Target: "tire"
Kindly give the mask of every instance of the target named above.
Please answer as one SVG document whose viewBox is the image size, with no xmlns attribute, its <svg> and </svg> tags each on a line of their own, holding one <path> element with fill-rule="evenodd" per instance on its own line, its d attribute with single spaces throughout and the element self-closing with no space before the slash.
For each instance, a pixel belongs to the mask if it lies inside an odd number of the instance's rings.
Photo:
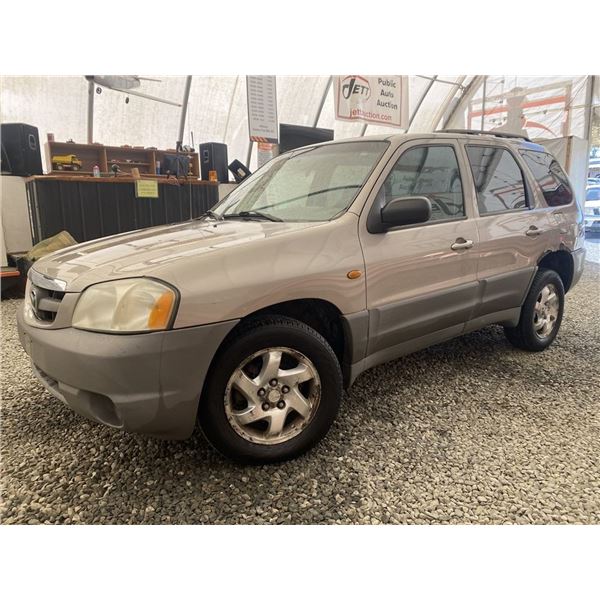
<svg viewBox="0 0 600 600">
<path fill-rule="evenodd" d="M 522 308 L 519 323 L 515 328 L 505 327 L 505 334 L 510 343 L 515 347 L 532 352 L 539 352 L 550 346 L 556 337 L 561 324 L 564 310 L 564 299 L 565 295 L 564 288 L 561 278 L 555 271 L 548 269 L 539 269 L 534 278 Z M 556 298 L 551 298 L 554 292 Z M 546 314 L 545 320 L 541 315 Z M 543 294 L 547 295 L 544 301 Z M 546 294 L 549 289 L 550 295 Z"/>
<path fill-rule="evenodd" d="M 219 452 L 236 461 L 248 464 L 262 464 L 289 460 L 306 452 L 326 435 L 336 417 L 342 397 L 342 375 L 338 359 L 328 342 L 316 331 L 302 322 L 287 317 L 267 316 L 241 325 L 218 352 L 213 361 L 204 388 L 199 408 L 200 425 L 207 439 Z M 243 422 L 245 418 L 252 419 L 250 423 Z"/>
</svg>

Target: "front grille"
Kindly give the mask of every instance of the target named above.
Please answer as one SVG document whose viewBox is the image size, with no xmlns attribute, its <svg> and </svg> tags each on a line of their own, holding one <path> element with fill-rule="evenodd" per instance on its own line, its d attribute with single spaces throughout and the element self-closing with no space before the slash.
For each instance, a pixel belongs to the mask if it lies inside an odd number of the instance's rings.
<svg viewBox="0 0 600 600">
<path fill-rule="evenodd" d="M 61 303 L 65 295 L 66 287 L 66 282 L 48 276 L 38 272 L 32 267 L 28 273 L 29 283 L 27 300 L 31 307 L 32 311 L 37 319 L 46 323 L 53 323 L 55 319 Z"/>
<path fill-rule="evenodd" d="M 61 302 L 66 292 L 47 289 L 31 283 L 29 293 L 29 298 L 33 312 L 38 320 L 48 323 L 52 323 L 55 319 Z"/>
</svg>

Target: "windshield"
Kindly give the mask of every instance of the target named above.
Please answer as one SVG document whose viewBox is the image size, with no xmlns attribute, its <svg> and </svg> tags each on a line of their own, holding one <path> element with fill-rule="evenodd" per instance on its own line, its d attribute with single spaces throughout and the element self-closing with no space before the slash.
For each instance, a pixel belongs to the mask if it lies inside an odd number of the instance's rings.
<svg viewBox="0 0 600 600">
<path fill-rule="evenodd" d="M 237 216 L 263 218 L 278 221 L 327 221 L 347 210 L 388 146 L 388 141 L 360 141 L 301 148 L 274 159 L 241 184 L 213 209 L 213 213 L 225 218 L 233 218 Z"/>
</svg>

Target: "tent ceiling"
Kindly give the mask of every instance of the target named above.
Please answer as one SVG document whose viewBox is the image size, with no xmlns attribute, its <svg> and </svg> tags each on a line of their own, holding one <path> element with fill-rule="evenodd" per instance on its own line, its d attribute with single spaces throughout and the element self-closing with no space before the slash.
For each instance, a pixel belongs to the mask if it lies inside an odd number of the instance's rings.
<svg viewBox="0 0 600 600">
<path fill-rule="evenodd" d="M 38 126 L 42 140 L 51 131 L 58 140 L 72 139 L 83 142 L 86 138 L 87 83 L 84 77 L 1 77 L 0 82 L 0 119 L 5 122 L 27 122 Z M 192 83 L 183 144 L 190 144 L 192 131 L 195 144 L 206 141 L 222 141 L 228 144 L 230 157 L 246 161 L 249 148 L 247 117 L 246 85 L 244 77 L 194 76 Z M 106 144 L 117 145 L 126 144 L 174 148 L 179 122 L 179 108 L 133 96 L 125 103 L 126 94 L 104 88 L 95 98 L 94 140 Z M 516 88 L 533 89 L 543 88 L 532 96 L 531 102 L 568 95 L 564 104 L 533 106 L 529 121 L 542 126 L 537 131 L 556 136 L 561 131 L 584 137 L 587 87 L 591 77 L 534 78 L 530 77 L 488 76 L 486 83 L 487 108 L 496 107 L 495 117 L 485 117 L 485 128 L 501 122 L 503 115 L 498 108 L 506 95 Z M 428 132 L 440 127 L 451 114 L 453 120 L 447 125 L 481 127 L 476 115 L 481 111 L 483 77 L 432 75 L 409 76 L 409 113 L 411 117 L 410 132 Z M 332 87 L 327 76 L 311 76 L 301 77 L 277 76 L 278 116 L 280 122 L 333 128 L 336 138 L 400 131 L 389 127 L 335 120 Z M 147 94 L 181 102 L 186 77 L 149 76 L 161 81 L 144 81 L 139 89 Z M 565 111 L 569 120 L 565 127 Z"/>
</svg>

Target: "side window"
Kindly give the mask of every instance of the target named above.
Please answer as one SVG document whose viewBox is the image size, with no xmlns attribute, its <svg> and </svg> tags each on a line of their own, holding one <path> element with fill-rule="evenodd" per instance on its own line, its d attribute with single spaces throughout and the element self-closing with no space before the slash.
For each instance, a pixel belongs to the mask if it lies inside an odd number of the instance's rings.
<svg viewBox="0 0 600 600">
<path fill-rule="evenodd" d="M 525 162 L 531 171 L 542 191 L 547 204 L 552 207 L 566 205 L 572 202 L 574 195 L 566 175 L 557 160 L 546 152 L 528 150 L 524 150 L 520 152 Z"/>
<path fill-rule="evenodd" d="M 422 146 L 410 149 L 403 153 L 388 176 L 384 184 L 385 197 L 382 206 L 386 205 L 391 199 L 405 196 L 425 196 L 431 201 L 432 209 L 431 221 L 459 218 L 465 216 L 463 191 L 457 159 L 453 146 Z"/>
<path fill-rule="evenodd" d="M 484 214 L 519 209 L 527 207 L 527 198 L 524 180 L 521 170 L 513 156 L 506 149 L 489 146 L 472 146 L 466 145 L 466 150 L 471 167 L 477 196 L 477 200 L 480 214 Z"/>
</svg>

